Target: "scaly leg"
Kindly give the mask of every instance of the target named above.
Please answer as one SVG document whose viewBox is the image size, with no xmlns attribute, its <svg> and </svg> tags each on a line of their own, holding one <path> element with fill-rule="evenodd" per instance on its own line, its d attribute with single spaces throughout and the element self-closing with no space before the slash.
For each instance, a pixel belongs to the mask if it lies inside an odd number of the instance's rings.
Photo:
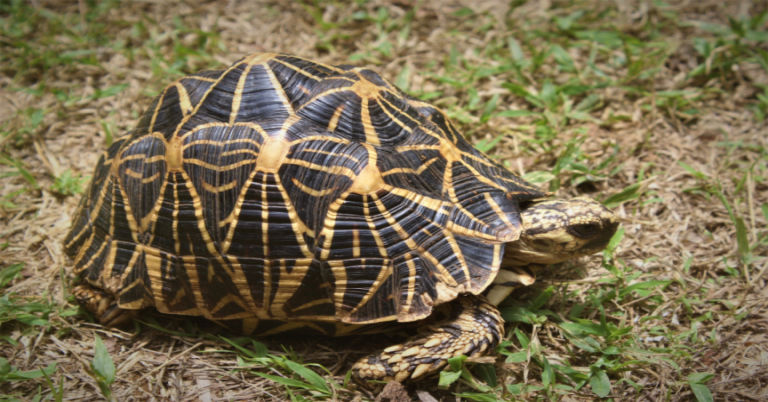
<svg viewBox="0 0 768 402">
<path fill-rule="evenodd" d="M 132 319 L 136 316 L 138 310 L 127 310 L 119 308 L 113 297 L 105 292 L 95 289 L 86 284 L 81 284 L 76 286 L 72 289 L 72 293 L 78 302 L 94 315 L 101 324 L 112 327 L 118 327 L 128 323 Z"/>
<path fill-rule="evenodd" d="M 499 342 L 504 334 L 503 320 L 498 310 L 481 296 L 464 295 L 451 304 L 455 310 L 450 318 L 438 322 L 427 327 L 424 333 L 408 340 L 404 343 L 388 347 L 378 354 L 371 355 L 357 361 L 352 369 L 354 374 L 361 379 L 391 380 L 402 381 L 408 378 L 413 379 L 440 371 L 447 363 L 448 359 L 459 355 L 480 356 L 492 350 Z"/>
</svg>

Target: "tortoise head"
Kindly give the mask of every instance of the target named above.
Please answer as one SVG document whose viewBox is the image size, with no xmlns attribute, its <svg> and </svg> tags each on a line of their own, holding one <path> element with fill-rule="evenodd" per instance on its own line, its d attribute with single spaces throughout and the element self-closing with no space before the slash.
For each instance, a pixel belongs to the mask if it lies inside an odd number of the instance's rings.
<svg viewBox="0 0 768 402">
<path fill-rule="evenodd" d="M 614 214 L 598 202 L 587 198 L 576 198 L 568 200 L 548 200 L 534 203 L 521 211 L 522 232 L 518 240 L 507 245 L 504 258 L 504 266 L 519 266 L 531 264 L 553 264 L 597 252 L 605 248 L 618 227 L 618 222 Z"/>
</svg>

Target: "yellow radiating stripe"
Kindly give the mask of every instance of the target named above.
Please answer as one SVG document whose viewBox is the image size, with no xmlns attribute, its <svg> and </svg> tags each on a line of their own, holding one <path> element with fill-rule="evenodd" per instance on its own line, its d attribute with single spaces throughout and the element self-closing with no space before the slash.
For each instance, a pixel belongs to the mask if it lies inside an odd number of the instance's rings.
<svg viewBox="0 0 768 402">
<path fill-rule="evenodd" d="M 79 267 L 75 273 L 79 273 L 89 268 L 94 261 L 96 257 L 100 254 L 107 245 L 108 242 L 107 239 L 103 239 L 101 244 L 98 249 L 94 253 L 90 254 L 89 259 L 84 261 L 85 253 L 90 247 L 94 239 L 96 231 L 92 229 L 89 238 L 80 249 L 79 253 L 74 260 L 76 267 Z M 103 276 L 103 270 L 102 273 Z"/>
<path fill-rule="evenodd" d="M 315 102 L 319 99 L 323 97 L 336 93 L 351 91 L 349 87 L 341 87 L 337 88 L 330 89 L 315 96 L 303 104 L 296 110 L 297 112 L 301 110 L 305 107 Z M 345 77 L 333 77 L 334 79 L 338 79 L 347 81 L 351 83 L 357 82 Z"/>
<path fill-rule="evenodd" d="M 214 78 L 204 77 L 196 75 L 192 75 L 184 77 L 181 79 L 187 79 L 200 81 L 207 82 L 211 83 L 216 82 L 217 79 Z"/>
<path fill-rule="evenodd" d="M 169 283 L 164 283 L 163 271 L 162 267 L 163 263 L 162 255 L 155 249 L 147 247 L 149 248 L 144 249 L 144 257 L 147 274 L 150 280 L 150 288 L 152 293 L 154 304 L 158 311 L 163 312 L 169 312 L 169 304 L 164 295 L 163 288 L 170 285 Z"/>
<path fill-rule="evenodd" d="M 216 186 L 212 185 L 208 183 L 201 179 L 203 189 L 209 192 L 213 193 L 217 193 L 230 190 L 237 186 L 237 181 L 232 181 L 228 183 Z"/>
<path fill-rule="evenodd" d="M 408 268 L 408 282 L 406 294 L 406 300 L 403 306 L 399 307 L 401 312 L 409 313 L 412 309 L 413 303 L 413 299 L 416 293 L 415 290 L 415 282 L 417 275 L 415 263 L 413 258 L 410 253 L 405 257 L 406 265 Z M 403 294 L 403 292 L 401 291 L 398 293 Z"/>
<path fill-rule="evenodd" d="M 262 308 L 260 311 L 263 311 L 265 317 L 269 317 L 271 314 L 270 296 L 272 292 L 272 283 L 271 274 L 272 264 L 276 261 L 269 259 L 264 259 L 262 283 L 263 283 Z"/>
<path fill-rule="evenodd" d="M 138 234 L 138 222 L 136 222 L 135 217 L 130 204 L 128 194 L 123 187 L 122 183 L 116 182 L 115 185 L 120 192 L 124 201 L 123 206 L 125 212 L 126 220 L 129 225 L 131 237 L 134 243 L 138 244 L 140 243 L 137 236 Z M 112 223 L 110 226 L 110 230 L 115 229 L 114 214 L 112 214 Z M 114 208 L 114 202 L 113 205 Z"/>
<path fill-rule="evenodd" d="M 385 259 L 383 264 L 376 278 L 370 286 L 367 292 L 363 296 L 357 304 L 349 313 L 351 315 L 355 313 L 367 303 L 378 291 L 383 283 L 385 282 L 386 278 L 392 275 L 392 267 L 391 260 Z M 361 262 L 364 265 L 366 261 L 363 258 Z"/>
<path fill-rule="evenodd" d="M 444 239 L 450 246 L 454 254 L 459 261 L 462 272 L 463 271 L 466 283 L 469 286 L 471 286 L 471 276 L 467 262 L 461 250 L 452 233 L 446 230 L 443 230 Z"/>
<path fill-rule="evenodd" d="M 336 188 L 330 188 L 322 190 L 317 190 L 305 185 L 295 178 L 291 178 L 292 183 L 302 191 L 312 196 L 318 197 L 322 197 L 332 193 L 332 192 L 336 191 Z"/>
<path fill-rule="evenodd" d="M 179 192 L 179 188 L 178 184 L 173 186 L 174 198 L 174 208 L 172 214 L 172 234 L 174 242 L 174 249 L 177 256 L 181 254 L 181 250 L 179 234 L 178 226 L 179 220 L 180 201 Z"/>
<path fill-rule="evenodd" d="M 141 183 L 145 185 L 149 183 L 151 183 L 155 181 L 160 177 L 161 173 L 159 171 L 149 177 L 141 179 Z M 126 169 L 129 170 L 131 169 Z"/>
<path fill-rule="evenodd" d="M 187 122 L 191 117 L 195 115 L 200 108 L 205 102 L 207 97 L 216 87 L 227 74 L 235 69 L 244 62 L 234 64 L 225 70 L 221 72 L 218 78 L 213 82 L 202 96 L 199 102 L 196 104 L 191 112 L 183 117 L 174 130 L 173 137 L 177 137 L 181 129 Z"/>
<path fill-rule="evenodd" d="M 449 198 L 452 203 L 453 203 L 454 207 L 458 209 L 462 212 L 471 220 L 477 224 L 486 227 L 489 225 L 476 217 L 461 204 L 455 192 L 455 189 L 452 184 L 452 163 L 448 163 L 445 170 L 444 175 L 444 187 L 448 188 Z"/>
<path fill-rule="evenodd" d="M 319 305 L 325 304 L 329 304 L 333 305 L 334 301 L 330 298 L 320 298 L 313 300 L 296 307 L 292 309 L 295 312 L 308 309 Z"/>
<path fill-rule="evenodd" d="M 306 276 L 309 271 L 309 266 L 312 261 L 308 259 L 296 260 L 289 273 L 284 259 L 280 259 L 280 273 L 276 290 L 275 297 L 272 304 L 270 305 L 269 310 L 273 317 L 280 318 L 285 318 L 285 305 L 288 300 L 295 295 L 295 291 L 299 289 Z M 329 304 L 333 302 L 328 299 L 318 299 L 321 300 L 328 300 Z M 293 310 L 306 307 L 306 305 Z M 322 286 L 322 284 L 317 284 L 317 286 Z"/>
<path fill-rule="evenodd" d="M 371 218 L 370 210 L 368 205 L 369 201 L 369 195 L 363 195 L 363 213 L 367 224 L 377 246 L 380 256 L 385 257 L 389 254 L 388 253 L 381 238 L 379 233 L 376 229 L 375 222 Z M 375 201 L 375 195 L 372 196 Z"/>
<path fill-rule="evenodd" d="M 299 68 L 296 66 L 292 64 L 290 64 L 284 61 L 277 58 L 275 58 L 271 60 L 282 65 L 300 74 L 312 79 L 316 81 L 320 81 L 322 79 L 321 78 L 310 73 L 303 69 Z M 316 64 L 318 63 L 313 63 Z"/>
<path fill-rule="evenodd" d="M 343 144 L 350 144 L 351 141 L 343 138 L 335 137 L 331 137 L 325 134 L 321 135 L 312 135 L 304 137 L 294 140 L 290 143 L 292 146 L 297 144 L 314 141 L 331 142 Z"/>
<path fill-rule="evenodd" d="M 343 175 L 348 177 L 353 180 L 357 175 L 357 173 L 351 169 L 346 167 L 336 165 L 332 166 L 328 166 L 316 164 L 300 159 L 288 158 L 284 160 L 284 164 L 291 164 L 308 168 L 314 170 L 325 172 L 330 174 Z"/>
<path fill-rule="evenodd" d="M 234 163 L 226 165 L 216 165 L 197 159 L 189 158 L 184 160 L 184 164 L 190 164 L 206 168 L 207 169 L 219 172 L 222 172 L 240 167 L 246 165 L 251 164 L 255 164 L 255 161 L 251 159 L 247 159 Z"/>
<path fill-rule="evenodd" d="M 184 116 L 178 124 L 173 134 L 174 137 L 178 135 L 181 129 L 189 120 L 192 116 L 196 114 L 200 107 L 204 104 L 207 97 L 228 73 L 239 67 L 241 64 L 264 64 L 275 56 L 275 54 L 267 53 L 256 53 L 247 57 L 240 62 L 234 64 L 222 72 L 214 82 L 209 87 L 203 95 L 198 103 L 194 107 L 191 113 Z"/>
<path fill-rule="evenodd" d="M 144 298 L 140 298 L 128 303 L 120 303 L 119 306 L 120 308 L 132 310 L 138 310 L 145 307 L 145 302 Z M 132 283 L 122 285 L 119 293 L 118 298 L 130 289 L 135 286 L 141 283 L 141 278 L 136 278 Z"/>
<path fill-rule="evenodd" d="M 332 156 L 338 160 L 342 159 L 340 158 L 348 159 L 356 164 L 362 160 L 351 155 L 341 154 L 334 152 L 318 149 L 314 149 L 308 148 L 301 151 L 303 153 L 310 153 L 323 155 Z"/>
<path fill-rule="evenodd" d="M 248 307 L 242 299 L 235 294 L 228 293 L 218 300 L 215 306 L 211 310 L 211 316 L 214 316 L 218 319 L 236 319 L 248 317 L 252 317 L 253 313 L 249 311 Z M 242 312 L 236 314 L 232 314 L 224 316 L 217 316 L 218 311 L 226 307 L 230 302 L 231 302 L 239 306 L 242 310 Z M 239 289 L 243 286 L 237 287 L 236 285 L 236 289 Z M 247 283 L 245 287 L 247 288 Z"/>
<path fill-rule="evenodd" d="M 249 149 L 235 149 L 237 150 L 232 150 L 220 153 L 220 158 L 221 158 L 238 155 L 250 156 L 254 156 L 251 160 L 255 162 L 258 157 L 259 153 L 253 150 Z"/>
<path fill-rule="evenodd" d="M 125 289 L 124 285 L 127 279 L 132 272 L 135 267 L 136 261 L 141 253 L 143 252 L 143 245 L 139 244 L 136 244 L 136 247 L 133 252 L 130 259 L 126 265 L 119 279 L 119 283 L 121 288 Z M 114 265 L 114 260 L 113 263 L 108 265 L 110 268 L 108 275 L 105 279 L 113 277 L 111 269 Z M 113 247 L 117 250 L 117 241 L 113 242 Z M 138 280 L 140 280 L 142 276 L 138 275 Z"/>
<path fill-rule="evenodd" d="M 125 175 L 138 180 L 142 180 L 143 178 L 143 173 L 137 172 L 132 169 L 128 168 L 127 168 L 123 171 Z"/>
<path fill-rule="evenodd" d="M 424 150 L 441 151 L 441 144 L 429 145 L 415 144 L 413 145 L 404 145 L 395 147 L 395 151 L 399 153 L 416 150 Z"/>
<path fill-rule="evenodd" d="M 168 174 L 166 174 L 158 190 L 159 195 L 152 209 L 140 220 L 140 227 L 145 231 L 149 231 L 150 237 L 147 244 L 152 244 L 156 235 L 157 218 L 160 210 L 165 199 L 165 189 L 168 183 Z M 149 227 L 152 222 L 151 229 Z"/>
<path fill-rule="evenodd" d="M 381 103 L 385 103 L 393 109 L 401 111 L 400 116 L 404 116 L 404 117 L 418 125 L 421 125 L 421 122 L 413 118 L 408 114 L 385 98 L 380 96 L 376 99 Z M 379 107 L 391 118 L 396 121 L 396 123 L 402 127 L 410 133 L 412 129 L 404 124 L 397 116 L 392 114 L 385 107 L 381 106 Z M 386 91 L 394 96 L 398 98 L 398 95 L 391 92 L 392 91 Z"/>
<path fill-rule="evenodd" d="M 189 114 L 192 111 L 193 107 L 190 100 L 188 93 L 185 86 L 181 83 L 181 79 L 174 84 L 176 88 L 179 95 L 179 105 L 182 112 L 185 115 Z"/>
<path fill-rule="evenodd" d="M 279 81 L 276 76 L 274 72 L 268 63 L 264 63 L 263 67 L 267 74 L 274 91 L 278 94 L 285 109 L 289 116 L 294 116 L 295 114 L 294 110 L 288 97 Z"/>
<path fill-rule="evenodd" d="M 335 309 L 337 313 L 344 311 L 343 300 L 345 293 L 346 295 L 348 281 L 346 268 L 341 260 L 328 261 L 333 277 L 334 285 L 335 285 L 333 294 Z"/>
<path fill-rule="evenodd" d="M 493 257 L 491 266 L 492 270 L 493 273 L 498 272 L 499 266 L 500 268 L 502 254 L 501 250 L 502 244 L 495 244 L 493 247 Z"/>
<path fill-rule="evenodd" d="M 181 256 L 180 260 L 181 264 L 181 268 L 185 271 L 189 280 L 188 282 L 192 291 L 196 306 L 200 314 L 201 315 L 206 316 L 207 309 L 202 294 L 203 290 L 202 290 L 198 274 L 196 260 L 195 256 L 190 255 L 188 256 Z M 210 291 L 210 289 L 206 289 L 206 291 Z"/>
<path fill-rule="evenodd" d="M 305 233 L 314 238 L 315 236 L 315 231 L 311 229 L 300 219 L 295 207 L 292 203 L 290 198 L 285 189 L 282 183 L 279 175 L 274 175 L 274 179 L 283 199 L 286 208 L 288 212 L 292 228 L 296 236 L 297 241 L 301 248 L 302 252 L 305 257 L 311 258 L 314 254 L 308 247 L 305 242 L 302 234 Z"/>
<path fill-rule="evenodd" d="M 389 212 L 383 204 L 377 197 L 373 196 L 373 197 L 378 209 L 387 221 L 390 227 L 396 231 L 411 250 L 418 250 L 422 256 L 426 257 L 438 270 L 443 277 L 443 281 L 450 287 L 456 287 L 458 284 L 444 265 L 442 265 L 438 259 L 422 247 L 414 242 L 412 238 L 409 237 L 407 233 L 394 218 Z"/>
<path fill-rule="evenodd" d="M 490 193 L 486 192 L 484 195 L 484 197 L 496 215 L 507 225 L 511 227 L 519 226 L 509 220 L 509 218 L 502 210 L 499 204 L 492 198 Z"/>
<path fill-rule="evenodd" d="M 442 200 L 437 198 L 428 197 L 428 196 L 404 189 L 396 187 L 388 187 L 387 190 L 391 193 L 399 196 L 413 202 L 413 203 L 437 212 L 441 210 L 446 203 Z"/>
<path fill-rule="evenodd" d="M 326 214 L 320 234 L 320 236 L 324 238 L 320 255 L 320 260 L 327 260 L 329 256 L 334 234 L 335 221 L 338 209 L 340 208 L 344 201 L 344 199 L 347 194 L 345 193 L 330 205 Z"/>
<path fill-rule="evenodd" d="M 268 201 L 267 180 L 268 175 L 263 173 L 262 178 L 262 186 L 261 197 L 262 205 L 261 210 L 262 226 L 262 236 L 261 240 L 263 244 L 263 255 L 265 256 L 265 260 L 269 255 L 269 249 L 268 245 L 269 241 L 268 233 L 269 221 L 269 205 Z"/>
<path fill-rule="evenodd" d="M 154 111 L 153 110 L 152 118 L 151 116 L 149 127 L 147 128 L 147 132 L 151 132 L 154 131 L 154 127 L 158 115 L 169 87 L 166 87 L 160 95 Z"/>
<path fill-rule="evenodd" d="M 367 143 L 373 145 L 380 145 L 380 141 L 373 125 L 370 117 L 369 104 L 369 98 L 363 98 L 361 102 L 361 119 L 366 140 Z"/>
<path fill-rule="evenodd" d="M 346 104 L 345 103 L 341 103 L 336 109 L 333 114 L 328 124 L 327 130 L 331 132 L 335 131 L 337 127 L 339 119 L 344 110 L 346 106 Z"/>
<path fill-rule="evenodd" d="M 425 162 L 417 169 L 408 168 L 404 167 L 396 168 L 383 172 L 381 176 L 387 176 L 389 175 L 402 173 L 420 175 L 434 163 L 440 160 L 439 156 L 430 159 Z"/>
<path fill-rule="evenodd" d="M 474 178 L 483 183 L 498 190 L 505 192 L 507 189 L 503 186 L 502 186 L 488 178 L 484 175 L 479 172 L 473 167 L 463 161 L 456 161 L 461 164 L 465 167 L 472 173 Z"/>
<path fill-rule="evenodd" d="M 200 139 L 188 142 L 184 144 L 182 148 L 185 149 L 195 146 L 202 145 L 211 145 L 221 147 L 225 145 L 229 145 L 239 143 L 245 143 L 250 144 L 258 148 L 260 145 L 260 143 L 251 139 L 247 138 L 234 138 L 224 141 L 213 140 L 207 139 Z"/>
<path fill-rule="evenodd" d="M 216 250 L 215 243 L 211 237 L 205 226 L 205 220 L 203 215 L 202 204 L 201 200 L 194 185 L 188 185 L 188 190 L 193 201 L 193 206 L 197 223 L 197 227 L 202 237 L 207 249 L 212 256 L 220 256 L 218 250 Z M 189 177 L 186 172 L 182 170 L 180 173 L 187 184 L 193 183 Z"/>
<path fill-rule="evenodd" d="M 192 129 L 179 136 L 180 140 L 184 140 L 200 131 L 211 128 L 216 127 L 220 127 L 227 128 L 232 126 L 227 123 L 214 121 L 214 122 L 205 123 L 197 125 Z M 204 143 L 208 143 L 209 141 L 212 143 L 221 143 L 218 141 L 213 141 L 205 139 L 200 140 L 195 140 L 184 144 L 183 147 L 184 148 L 196 143 L 197 141 L 201 141 Z"/>
<path fill-rule="evenodd" d="M 357 258 L 358 257 L 359 257 L 361 253 L 360 242 L 359 230 L 355 229 L 353 229 L 353 257 Z"/>
<path fill-rule="evenodd" d="M 73 236 L 72 241 L 66 245 L 69 248 L 80 239 L 83 234 L 90 231 L 90 237 L 93 238 L 94 234 L 93 227 L 93 223 L 96 217 L 99 213 L 105 198 L 107 190 L 109 187 L 110 182 L 115 182 L 115 177 L 110 173 L 104 178 L 104 182 L 96 199 L 96 203 L 88 211 L 88 223 L 84 224 L 80 232 Z M 74 260 L 77 261 L 88 247 L 86 247 L 87 243 L 82 246 L 78 255 Z M 102 164 L 103 168 L 107 167 L 106 163 Z M 91 200 L 95 197 L 91 194 Z M 82 213 L 87 213 L 84 209 Z"/>
<path fill-rule="evenodd" d="M 473 230 L 450 221 L 448 221 L 445 226 L 445 229 L 453 233 L 470 237 L 484 240 L 490 242 L 501 242 L 497 237 L 484 232 Z"/>
<path fill-rule="evenodd" d="M 138 153 L 140 154 L 122 155 L 120 157 L 120 164 L 121 164 L 127 161 L 136 160 L 143 160 L 145 164 L 153 163 L 165 160 L 165 155 L 155 155 L 148 158 L 146 153 Z M 123 153 L 131 146 L 141 141 L 137 141 L 130 144 L 123 149 Z M 143 137 L 142 140 L 145 138 L 147 137 Z"/>
<path fill-rule="evenodd" d="M 246 65 L 238 80 L 232 100 L 231 111 L 230 110 L 229 123 L 230 125 L 235 123 L 236 118 L 239 111 L 240 105 L 242 98 L 242 94 L 248 75 L 253 65 L 250 60 Z"/>
<path fill-rule="evenodd" d="M 245 183 L 239 193 L 235 206 L 228 216 L 219 222 L 219 227 L 223 227 L 227 224 L 231 224 L 228 230 L 228 232 L 222 244 L 222 251 L 227 252 L 231 244 L 235 231 L 242 207 L 242 203 L 244 202 L 249 187 L 258 171 L 257 169 L 253 169 L 249 174 L 249 175 L 244 182 Z"/>
<path fill-rule="evenodd" d="M 429 126 L 425 125 L 421 125 L 422 132 L 438 140 L 446 140 L 447 138 L 446 136 L 440 133 L 433 131 Z"/>
</svg>

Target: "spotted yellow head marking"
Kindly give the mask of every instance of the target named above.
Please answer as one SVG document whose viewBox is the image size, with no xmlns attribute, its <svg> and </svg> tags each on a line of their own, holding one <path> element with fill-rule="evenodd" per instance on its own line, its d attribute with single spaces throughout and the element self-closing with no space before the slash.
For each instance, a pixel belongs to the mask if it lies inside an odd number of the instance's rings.
<svg viewBox="0 0 768 402">
<path fill-rule="evenodd" d="M 576 198 L 569 200 L 554 200 L 539 202 L 521 212 L 523 231 L 518 241 L 508 244 L 505 252 L 504 265 L 553 264 L 593 253 L 604 249 L 618 227 L 618 221 L 613 213 L 596 201 L 586 198 Z"/>
</svg>

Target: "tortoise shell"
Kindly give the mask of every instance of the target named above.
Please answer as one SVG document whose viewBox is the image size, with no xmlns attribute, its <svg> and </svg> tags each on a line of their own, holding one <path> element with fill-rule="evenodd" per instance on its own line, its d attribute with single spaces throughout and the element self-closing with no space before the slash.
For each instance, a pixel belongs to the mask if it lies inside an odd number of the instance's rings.
<svg viewBox="0 0 768 402">
<path fill-rule="evenodd" d="M 438 108 L 410 97 L 371 70 L 345 66 L 331 66 L 283 54 L 253 54 L 222 70 L 202 72 L 176 80 L 156 98 L 131 134 L 115 141 L 98 162 L 90 187 L 81 202 L 64 248 L 74 261 L 74 272 L 89 284 L 111 295 L 120 309 L 135 310 L 153 306 L 163 313 L 201 316 L 214 320 L 256 319 L 365 323 L 418 320 L 429 316 L 434 306 L 453 300 L 461 293 L 479 294 L 493 281 L 500 266 L 505 244 L 520 237 L 520 203 L 546 195 L 470 146 Z"/>
</svg>

